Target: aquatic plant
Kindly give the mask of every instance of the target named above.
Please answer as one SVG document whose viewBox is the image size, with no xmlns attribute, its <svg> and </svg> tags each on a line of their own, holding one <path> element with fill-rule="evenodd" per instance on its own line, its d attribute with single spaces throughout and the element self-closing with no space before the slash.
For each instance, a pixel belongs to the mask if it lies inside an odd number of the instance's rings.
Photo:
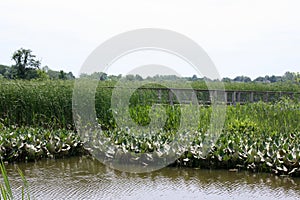
<svg viewBox="0 0 300 200">
<path fill-rule="evenodd" d="M 82 147 L 83 145 L 78 135 L 74 132 L 63 129 L 54 130 L 50 130 L 37 127 L 36 128 L 30 127 L 21 127 L 11 126 L 7 127 L 0 123 L 0 156 L 2 160 L 12 161 L 16 161 L 35 160 L 43 158 L 57 158 L 66 156 L 81 155 L 84 151 Z"/>
<path fill-rule="evenodd" d="M 0 183 L 0 188 L 1 194 L 0 199 L 9 200 L 13 200 L 14 198 L 11 187 L 6 170 L 5 166 L 3 162 L 0 163 L 0 168 L 4 183 Z M 23 184 L 21 188 L 22 194 L 21 192 L 22 200 L 25 200 L 25 190 L 26 192 L 27 200 L 30 200 L 29 185 L 22 171 L 18 168 L 18 172 L 23 182 Z"/>
</svg>

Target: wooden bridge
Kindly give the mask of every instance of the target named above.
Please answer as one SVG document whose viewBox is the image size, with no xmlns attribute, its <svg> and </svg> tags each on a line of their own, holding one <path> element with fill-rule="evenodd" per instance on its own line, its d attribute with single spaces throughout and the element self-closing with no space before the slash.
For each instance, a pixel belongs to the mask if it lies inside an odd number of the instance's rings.
<svg viewBox="0 0 300 200">
<path fill-rule="evenodd" d="M 157 91 L 157 95 L 158 103 L 162 99 L 162 95 L 163 91 L 168 92 L 168 101 L 171 105 L 178 102 L 175 96 L 179 96 L 182 100 L 183 99 L 182 103 L 190 103 L 193 101 L 193 97 L 197 97 L 198 103 L 203 104 L 211 104 L 215 100 L 222 102 L 225 102 L 230 105 L 233 105 L 237 103 L 242 104 L 256 102 L 260 101 L 267 102 L 272 102 L 280 100 L 283 96 L 292 99 L 298 99 L 300 102 L 300 92 L 275 91 L 260 91 L 228 90 L 213 90 L 191 89 L 165 88 L 152 88 Z"/>
<path fill-rule="evenodd" d="M 181 103 L 190 104 L 196 99 L 199 104 L 209 105 L 215 100 L 221 102 L 225 102 L 229 105 L 242 104 L 256 102 L 260 101 L 267 102 L 272 102 L 280 100 L 283 96 L 292 99 L 296 99 L 300 101 L 300 92 L 278 91 L 266 91 L 244 90 L 210 90 L 186 88 L 138 88 L 136 91 L 142 100 L 144 94 L 149 93 L 153 95 L 146 95 L 146 98 L 151 98 L 153 102 L 158 103 L 166 103 L 171 105 Z M 102 87 L 107 88 L 114 89 L 114 87 Z M 124 90 L 133 88 L 128 88 L 124 87 Z"/>
</svg>

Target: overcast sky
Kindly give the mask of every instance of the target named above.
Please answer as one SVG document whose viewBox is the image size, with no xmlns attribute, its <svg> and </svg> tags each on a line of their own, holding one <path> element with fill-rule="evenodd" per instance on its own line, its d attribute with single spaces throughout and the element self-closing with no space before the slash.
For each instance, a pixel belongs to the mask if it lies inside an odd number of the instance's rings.
<svg viewBox="0 0 300 200">
<path fill-rule="evenodd" d="M 184 34 L 199 44 L 206 51 L 213 61 L 222 77 L 234 77 L 238 75 L 246 75 L 252 78 L 262 75 L 281 75 L 286 71 L 300 71 L 300 1 L 284 0 L 280 1 L 274 0 L 208 0 L 204 1 L 198 0 L 124 0 L 90 1 L 34 0 L 0 0 L 0 64 L 14 64 L 11 60 L 12 53 L 21 47 L 33 50 L 33 53 L 42 59 L 42 66 L 46 65 L 55 70 L 61 69 L 72 72 L 77 75 L 81 66 L 89 54 L 100 44 L 113 36 L 126 31 L 141 28 L 160 28 L 169 29 Z"/>
</svg>

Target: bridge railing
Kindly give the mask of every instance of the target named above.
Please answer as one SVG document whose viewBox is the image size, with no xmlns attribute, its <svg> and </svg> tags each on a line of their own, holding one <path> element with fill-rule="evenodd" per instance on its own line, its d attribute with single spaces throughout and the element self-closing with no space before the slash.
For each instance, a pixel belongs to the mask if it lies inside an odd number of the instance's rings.
<svg viewBox="0 0 300 200">
<path fill-rule="evenodd" d="M 195 99 L 201 104 L 211 104 L 215 97 L 220 101 L 224 102 L 224 99 L 228 105 L 233 105 L 237 103 L 242 104 L 255 102 L 262 101 L 267 102 L 271 102 L 279 100 L 283 97 L 287 97 L 292 99 L 296 99 L 300 101 L 300 92 L 276 91 L 272 91 L 238 90 L 206 90 L 202 89 L 170 88 L 138 88 L 136 91 L 138 96 L 142 96 L 147 92 L 152 95 L 147 95 L 153 102 L 173 105 L 179 103 L 178 98 L 181 98 L 181 103 L 185 103 L 187 104 L 192 103 Z M 112 89 L 115 87 L 103 87 Z"/>
</svg>

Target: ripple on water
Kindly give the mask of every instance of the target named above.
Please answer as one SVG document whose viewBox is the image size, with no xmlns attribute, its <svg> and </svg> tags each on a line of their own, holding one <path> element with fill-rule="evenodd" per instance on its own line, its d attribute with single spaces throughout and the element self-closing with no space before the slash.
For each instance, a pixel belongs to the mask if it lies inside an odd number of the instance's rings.
<svg viewBox="0 0 300 200">
<path fill-rule="evenodd" d="M 229 172 L 222 170 L 205 170 L 181 168 L 165 168 L 155 172 L 140 174 L 132 174 L 113 170 L 96 161 L 85 157 L 79 158 L 40 161 L 35 163 L 18 164 L 24 173 L 30 185 L 30 194 L 36 199 L 121 199 L 127 200 L 140 199 L 236 199 L 263 199 L 267 200 L 280 199 L 300 199 L 300 179 L 295 179 L 284 177 L 279 177 L 268 174 L 253 174 L 244 172 L 236 173 Z M 16 199 L 20 199 L 21 189 L 21 180 L 18 175 L 15 165 L 8 165 L 7 170 L 12 184 L 14 194 L 16 194 Z"/>
</svg>

